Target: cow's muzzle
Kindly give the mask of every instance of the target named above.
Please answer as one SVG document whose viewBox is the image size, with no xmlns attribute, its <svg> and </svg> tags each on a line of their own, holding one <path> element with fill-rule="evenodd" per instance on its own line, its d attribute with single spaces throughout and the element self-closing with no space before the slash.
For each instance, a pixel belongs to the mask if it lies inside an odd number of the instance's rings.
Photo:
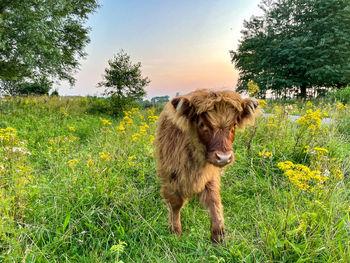
<svg viewBox="0 0 350 263">
<path fill-rule="evenodd" d="M 223 167 L 233 162 L 234 160 L 234 158 L 233 151 L 222 152 L 220 151 L 213 151 L 215 152 L 211 152 L 208 156 L 208 161 L 214 165 L 219 167 Z"/>
</svg>

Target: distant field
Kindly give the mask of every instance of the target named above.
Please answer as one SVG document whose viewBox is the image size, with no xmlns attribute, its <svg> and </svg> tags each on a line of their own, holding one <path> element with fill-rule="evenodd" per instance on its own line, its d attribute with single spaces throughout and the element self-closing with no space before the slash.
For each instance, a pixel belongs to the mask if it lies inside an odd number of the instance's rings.
<svg viewBox="0 0 350 263">
<path fill-rule="evenodd" d="M 223 201 L 227 232 L 225 244 L 215 247 L 210 243 L 209 216 L 195 197 L 182 211 L 183 235 L 179 238 L 168 233 L 168 210 L 159 193 L 160 183 L 156 175 L 153 144 L 158 114 L 154 109 L 132 108 L 120 118 L 88 113 L 91 101 L 87 98 L 29 97 L 29 98 L 0 98 L 0 262 L 350 262 L 350 119 L 349 106 L 339 103 L 313 102 L 277 103 L 260 101 L 264 111 L 274 114 L 266 118 L 259 118 L 255 126 L 238 133 L 234 145 L 236 162 L 226 170 L 223 176 L 221 193 Z M 287 115 L 302 115 L 296 122 L 290 122 Z M 331 124 L 320 125 L 323 117 L 332 118 Z"/>
</svg>

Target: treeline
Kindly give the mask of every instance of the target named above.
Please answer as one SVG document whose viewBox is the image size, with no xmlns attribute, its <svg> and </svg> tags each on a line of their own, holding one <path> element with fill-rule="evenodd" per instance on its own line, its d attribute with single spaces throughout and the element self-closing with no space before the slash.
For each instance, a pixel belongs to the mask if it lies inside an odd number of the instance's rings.
<svg viewBox="0 0 350 263">
<path fill-rule="evenodd" d="M 350 0 L 263 0 L 260 5 L 263 15 L 259 16 L 254 16 L 248 21 L 244 21 L 242 33 L 242 38 L 236 51 L 231 51 L 232 61 L 240 73 L 238 90 L 248 90 L 248 83 L 252 81 L 258 85 L 260 89 L 259 97 L 266 97 L 268 92 L 277 97 L 293 97 L 298 96 L 303 97 L 324 94 L 331 88 L 340 89 L 350 84 Z"/>
<path fill-rule="evenodd" d="M 47 95 L 52 88 L 54 82 L 65 80 L 74 86 L 75 80 L 74 75 L 79 67 L 79 59 L 86 57 L 85 48 L 90 41 L 88 34 L 91 29 L 85 25 L 89 14 L 96 11 L 99 5 L 97 0 L 80 0 L 64 1 L 42 0 L 0 0 L 0 95 Z M 151 82 L 148 78 L 141 75 L 141 62 L 133 63 L 130 57 L 125 51 L 121 50 L 109 61 L 101 82 L 97 83 L 97 87 L 104 88 L 104 96 L 108 96 L 113 103 L 113 108 L 118 108 L 121 112 L 125 106 L 143 98 L 146 94 L 144 88 Z M 57 90 L 52 93 L 57 94 Z"/>
</svg>

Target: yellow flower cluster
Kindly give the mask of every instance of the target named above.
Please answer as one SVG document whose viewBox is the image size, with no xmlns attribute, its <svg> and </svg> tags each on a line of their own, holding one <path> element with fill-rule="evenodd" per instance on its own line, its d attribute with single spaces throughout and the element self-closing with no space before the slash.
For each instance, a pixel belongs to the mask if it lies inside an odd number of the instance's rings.
<svg viewBox="0 0 350 263">
<path fill-rule="evenodd" d="M 324 174 L 329 175 L 333 175 L 337 178 L 339 179 L 343 179 L 343 174 L 340 170 L 340 163 L 336 161 L 338 160 L 335 158 L 328 158 L 329 151 L 325 148 L 319 147 L 314 147 L 311 151 L 310 146 L 305 146 L 305 152 L 311 155 L 310 161 L 312 166 L 316 169 L 320 170 Z"/>
<path fill-rule="evenodd" d="M 69 116 L 67 109 L 65 107 L 61 107 L 60 110 L 60 112 L 61 118 L 65 118 Z"/>
<path fill-rule="evenodd" d="M 318 147 L 314 147 L 314 150 L 317 152 L 324 153 L 328 153 L 328 150 L 324 148 Z"/>
<path fill-rule="evenodd" d="M 148 133 L 147 132 L 148 127 L 149 129 L 149 125 L 145 122 L 141 122 L 141 126 L 139 128 L 139 133 L 136 133 L 132 135 L 132 138 L 134 142 L 138 141 L 138 140 L 146 137 Z"/>
<path fill-rule="evenodd" d="M 110 121 L 106 119 L 104 119 L 100 117 L 100 121 L 101 121 L 103 125 L 111 125 L 111 121 Z"/>
<path fill-rule="evenodd" d="M 133 124 L 133 119 L 132 119 L 134 115 L 138 112 L 138 108 L 132 108 L 132 110 L 130 111 L 123 111 L 125 116 L 124 117 L 118 126 L 115 127 L 117 131 L 121 131 L 121 132 L 125 133 L 125 131 L 126 127 L 134 125 Z"/>
<path fill-rule="evenodd" d="M 307 127 L 307 129 L 312 131 L 312 134 L 316 133 L 314 132 L 321 129 L 321 124 L 323 117 L 327 117 L 328 116 L 327 113 L 323 112 L 322 112 L 318 109 L 314 111 L 313 112 L 310 108 L 303 117 L 302 115 L 297 121 L 297 123 Z"/>
<path fill-rule="evenodd" d="M 150 124 L 155 123 L 158 121 L 158 116 L 154 115 L 155 111 L 155 109 L 148 109 L 148 113 L 149 113 L 148 119 L 150 123 Z"/>
<path fill-rule="evenodd" d="M 75 127 L 71 126 L 68 125 L 67 127 L 69 131 L 74 132 L 76 131 Z"/>
<path fill-rule="evenodd" d="M 260 153 L 259 151 L 259 156 L 265 159 L 269 158 L 270 159 L 271 159 L 273 155 L 272 152 L 265 151 L 265 149 L 263 149 Z"/>
<path fill-rule="evenodd" d="M 261 99 L 257 100 L 259 101 L 259 104 L 261 108 L 265 108 L 267 106 L 267 102 L 265 100 Z"/>
<path fill-rule="evenodd" d="M 277 124 L 277 120 L 275 116 L 276 115 L 269 115 L 268 118 L 268 122 L 266 126 L 269 128 L 276 127 L 274 128 L 278 127 Z"/>
<path fill-rule="evenodd" d="M 51 144 L 49 145 L 56 145 L 54 144 L 61 145 L 65 145 L 70 144 L 78 140 L 79 140 L 79 138 L 70 134 L 68 136 L 66 135 L 58 136 L 54 138 L 50 139 L 49 143 Z"/>
<path fill-rule="evenodd" d="M 95 165 L 96 164 L 96 160 L 89 158 L 87 161 L 86 165 L 87 167 L 91 167 Z"/>
<path fill-rule="evenodd" d="M 111 160 L 112 156 L 110 153 L 106 152 L 99 152 L 99 155 L 102 160 L 106 161 L 106 162 Z"/>
<path fill-rule="evenodd" d="M 255 82 L 251 80 L 251 81 L 248 82 L 248 92 L 249 96 L 254 96 L 258 95 L 259 91 L 260 93 L 260 89 L 259 87 Z"/>
<path fill-rule="evenodd" d="M 17 132 L 14 128 L 10 127 L 8 127 L 4 129 L 0 129 L 0 145 L 7 146 L 15 146 L 19 144 L 20 144 L 20 140 L 17 136 Z"/>
<path fill-rule="evenodd" d="M 313 105 L 311 101 L 309 101 L 306 103 L 306 107 L 311 108 L 313 107 Z"/>
<path fill-rule="evenodd" d="M 343 111 L 348 109 L 348 106 L 341 103 L 342 102 L 337 102 L 335 105 L 335 106 L 339 111 Z"/>
<path fill-rule="evenodd" d="M 281 105 L 276 105 L 273 110 L 275 115 L 278 116 L 283 116 L 285 114 L 285 110 L 284 107 L 280 106 Z"/>
<path fill-rule="evenodd" d="M 283 170 L 284 170 L 284 173 L 288 178 L 291 183 L 297 186 L 300 190 L 304 190 L 309 192 L 313 191 L 316 185 L 320 185 L 329 179 L 329 177 L 321 174 L 321 171 L 317 170 L 310 170 L 310 168 L 301 164 L 294 164 L 294 163 L 290 161 L 285 161 L 287 162 L 282 162 L 278 163 L 278 167 Z"/>
<path fill-rule="evenodd" d="M 131 167 L 135 167 L 136 163 L 135 165 L 136 156 L 134 155 L 130 156 L 128 158 L 128 163 Z"/>
<path fill-rule="evenodd" d="M 70 168 L 74 168 L 75 166 L 79 161 L 79 159 L 72 159 L 68 161 L 67 164 L 68 164 Z"/>
</svg>

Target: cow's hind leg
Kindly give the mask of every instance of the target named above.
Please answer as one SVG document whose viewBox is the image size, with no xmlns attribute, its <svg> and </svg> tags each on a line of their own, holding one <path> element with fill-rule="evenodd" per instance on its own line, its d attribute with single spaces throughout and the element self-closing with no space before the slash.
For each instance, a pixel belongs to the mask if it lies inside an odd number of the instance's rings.
<svg viewBox="0 0 350 263">
<path fill-rule="evenodd" d="M 212 180 L 207 183 L 204 190 L 200 194 L 200 200 L 209 211 L 211 220 L 211 238 L 212 242 L 216 243 L 223 242 L 224 238 L 224 225 L 223 210 L 221 202 L 220 191 L 220 181 Z"/>
<path fill-rule="evenodd" d="M 181 234 L 181 226 L 180 215 L 181 209 L 184 205 L 186 202 L 186 200 L 176 193 L 169 194 L 164 191 L 161 192 L 163 192 L 163 196 L 165 200 L 168 204 L 170 209 L 169 222 L 170 220 L 170 231 L 179 235 Z"/>
</svg>

